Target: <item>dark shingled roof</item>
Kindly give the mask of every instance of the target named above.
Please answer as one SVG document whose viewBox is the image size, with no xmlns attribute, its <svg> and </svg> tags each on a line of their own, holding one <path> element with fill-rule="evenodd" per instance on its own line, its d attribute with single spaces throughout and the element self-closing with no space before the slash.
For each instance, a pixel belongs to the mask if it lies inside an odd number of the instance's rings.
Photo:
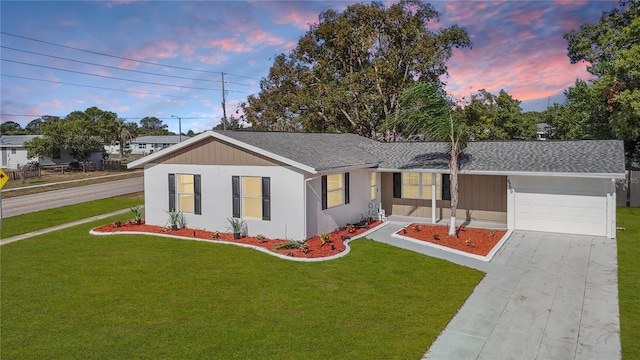
<svg viewBox="0 0 640 360">
<path fill-rule="evenodd" d="M 423 142 L 407 142 L 383 143 L 353 134 L 319 133 L 256 132 L 251 131 L 214 131 L 207 134 L 218 134 L 253 150 L 291 161 L 315 172 L 352 167 L 377 167 L 386 171 L 416 171 L 449 172 L 449 143 Z M 623 142 L 619 140 L 574 140 L 570 141 L 498 141 L 472 142 L 460 156 L 459 163 L 461 172 L 506 174 L 513 173 L 549 173 L 585 175 L 614 175 L 618 177 L 624 176 L 625 167 Z M 138 167 L 176 149 L 192 140 L 192 139 L 130 163 L 129 167 Z M 205 132 L 197 137 L 207 136 Z"/>
<path fill-rule="evenodd" d="M 381 161 L 359 145 L 366 143 L 371 143 L 375 141 L 353 134 L 345 133 L 340 134 L 332 133 L 300 133 L 278 132 L 232 131 L 214 131 L 222 135 L 294 161 L 320 171 L 353 166 L 375 166 Z"/>
<path fill-rule="evenodd" d="M 460 170 L 472 172 L 519 172 L 617 174 L 625 172 L 623 141 L 619 140 L 577 140 L 575 141 L 500 141 L 472 142 L 459 158 Z M 449 152 L 449 145 L 445 143 L 421 142 L 417 143 L 370 143 L 362 146 L 381 159 L 379 167 L 385 169 L 410 170 L 448 170 Z"/>
</svg>

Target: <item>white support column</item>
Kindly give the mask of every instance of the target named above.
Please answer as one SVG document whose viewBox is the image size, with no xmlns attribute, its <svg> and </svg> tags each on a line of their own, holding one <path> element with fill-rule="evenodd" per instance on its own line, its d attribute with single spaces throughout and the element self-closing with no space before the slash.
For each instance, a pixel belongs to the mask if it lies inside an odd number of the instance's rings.
<svg viewBox="0 0 640 360">
<path fill-rule="evenodd" d="M 436 197 L 436 175 L 438 174 L 431 174 L 432 184 L 432 190 L 431 203 L 432 223 L 435 224 L 436 222 L 436 206 L 437 202 Z"/>
</svg>

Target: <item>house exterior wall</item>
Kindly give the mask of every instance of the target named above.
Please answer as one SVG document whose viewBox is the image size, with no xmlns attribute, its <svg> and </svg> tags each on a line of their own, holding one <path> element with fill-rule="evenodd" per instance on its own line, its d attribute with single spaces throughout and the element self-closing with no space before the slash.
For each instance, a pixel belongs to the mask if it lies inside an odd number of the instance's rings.
<svg viewBox="0 0 640 360">
<path fill-rule="evenodd" d="M 459 201 L 455 218 L 488 221 L 507 222 L 507 196 L 506 191 L 507 185 L 506 176 L 477 175 L 459 174 Z M 382 207 L 388 215 L 393 215 L 431 218 L 431 200 L 421 199 L 413 199 L 393 198 L 393 173 L 381 173 Z M 449 218 L 451 202 L 447 200 L 436 200 L 436 219 Z"/>
<path fill-rule="evenodd" d="M 377 211 L 380 201 L 380 190 L 376 200 L 371 200 L 371 172 L 375 173 L 374 169 L 357 169 L 359 170 L 341 171 L 326 174 L 326 175 L 349 173 L 349 194 L 350 200 L 349 204 L 345 204 L 324 210 L 322 210 L 322 195 L 321 175 L 314 175 L 308 174 L 305 178 L 306 193 L 307 225 L 307 238 L 323 233 L 334 231 L 338 228 L 343 227 L 348 223 L 356 223 L 360 221 L 362 217 L 376 217 Z M 378 175 L 378 188 L 380 183 Z"/>
<path fill-rule="evenodd" d="M 303 190 L 304 182 L 304 175 L 296 169 L 288 167 L 264 166 L 206 165 L 170 164 L 148 164 L 145 168 L 144 182 L 145 198 L 145 220 L 148 224 L 163 226 L 167 226 L 169 199 L 168 174 L 200 174 L 201 180 L 202 214 L 184 213 L 186 227 L 211 231 L 229 232 L 227 218 L 232 218 L 232 176 L 249 176 L 270 177 L 271 220 L 245 219 L 247 226 L 247 234 L 253 236 L 260 234 L 273 238 L 285 238 L 299 240 L 305 239 Z"/>
<path fill-rule="evenodd" d="M 160 158 L 155 162 L 166 164 L 191 164 L 214 165 L 235 165 L 258 166 L 287 166 L 278 162 L 259 154 L 251 152 L 233 145 L 214 138 L 207 138 L 200 142 L 195 143 L 188 147 L 175 151 L 171 154 Z"/>
<path fill-rule="evenodd" d="M 22 147 L 3 147 L 0 151 L 1 152 L 0 157 L 1 162 L 0 167 L 11 169 L 18 169 L 30 161 L 38 161 L 37 157 L 35 158 L 28 158 L 27 153 L 27 149 Z M 15 154 L 11 153 L 14 148 L 15 150 Z"/>
</svg>

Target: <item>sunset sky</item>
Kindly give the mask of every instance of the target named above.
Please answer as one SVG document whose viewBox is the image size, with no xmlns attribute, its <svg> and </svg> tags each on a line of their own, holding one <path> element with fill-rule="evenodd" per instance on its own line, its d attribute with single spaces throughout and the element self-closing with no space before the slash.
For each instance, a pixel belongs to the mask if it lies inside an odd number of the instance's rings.
<svg viewBox="0 0 640 360">
<path fill-rule="evenodd" d="M 1 121 L 17 121 L 23 126 L 43 115 L 65 116 L 72 111 L 94 106 L 117 113 L 119 117 L 136 122 L 147 116 L 159 117 L 175 133 L 179 127 L 173 115 L 182 117 L 182 132 L 208 130 L 219 123 L 222 116 L 221 72 L 224 72 L 227 95 L 227 116 L 231 115 L 248 95 L 259 93 L 259 80 L 267 75 L 275 55 L 290 51 L 322 11 L 328 9 L 343 10 L 354 1 L 175 1 L 0 1 L 1 47 Z M 438 26 L 458 25 L 466 28 L 473 42 L 473 48 L 456 51 L 448 64 L 449 74 L 446 90 L 459 98 L 483 89 L 496 94 L 502 89 L 522 101 L 523 111 L 542 110 L 550 103 L 563 101 L 562 91 L 573 84 L 576 78 L 589 79 L 585 64 L 569 64 L 563 34 L 584 24 L 597 22 L 603 12 L 616 7 L 617 1 L 512 1 L 435 1 L 430 3 L 442 14 Z"/>
</svg>

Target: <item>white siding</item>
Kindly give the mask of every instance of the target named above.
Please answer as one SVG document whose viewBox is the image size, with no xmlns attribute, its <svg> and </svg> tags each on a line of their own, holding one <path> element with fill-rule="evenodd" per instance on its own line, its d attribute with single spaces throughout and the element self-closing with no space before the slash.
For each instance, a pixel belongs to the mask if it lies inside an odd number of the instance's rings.
<svg viewBox="0 0 640 360">
<path fill-rule="evenodd" d="M 150 164 L 145 167 L 145 220 L 148 224 L 163 226 L 167 225 L 168 215 L 168 173 L 201 174 L 202 215 L 185 214 L 187 227 L 212 231 L 228 232 L 228 223 L 226 219 L 232 217 L 232 176 L 258 176 L 271 178 L 271 221 L 247 219 L 248 234 L 254 236 L 260 233 L 271 238 L 284 238 L 298 240 L 305 240 L 303 189 L 304 184 L 303 175 L 297 170 L 290 168 L 271 166 L 224 166 L 202 165 L 180 165 L 176 164 L 156 165 Z"/>
<path fill-rule="evenodd" d="M 307 175 L 307 237 L 311 237 L 323 233 L 333 231 L 349 223 L 359 222 L 362 216 L 369 217 L 369 208 L 379 206 L 380 198 L 380 193 L 375 201 L 370 200 L 371 189 L 370 178 L 372 169 L 350 170 L 350 203 L 324 210 L 322 210 L 322 204 L 321 175 Z M 378 189 L 380 186 L 380 178 L 378 175 Z M 344 171 L 334 173 L 344 173 Z M 327 173 L 328 176 L 333 173 Z"/>
<path fill-rule="evenodd" d="M 0 158 L 2 162 L 1 167 L 12 169 L 18 169 L 30 161 L 37 161 L 37 158 L 28 159 L 27 154 L 27 149 L 20 147 L 11 148 L 11 147 L 1 148 Z M 12 154 L 12 149 L 15 149 L 15 154 Z"/>
</svg>

